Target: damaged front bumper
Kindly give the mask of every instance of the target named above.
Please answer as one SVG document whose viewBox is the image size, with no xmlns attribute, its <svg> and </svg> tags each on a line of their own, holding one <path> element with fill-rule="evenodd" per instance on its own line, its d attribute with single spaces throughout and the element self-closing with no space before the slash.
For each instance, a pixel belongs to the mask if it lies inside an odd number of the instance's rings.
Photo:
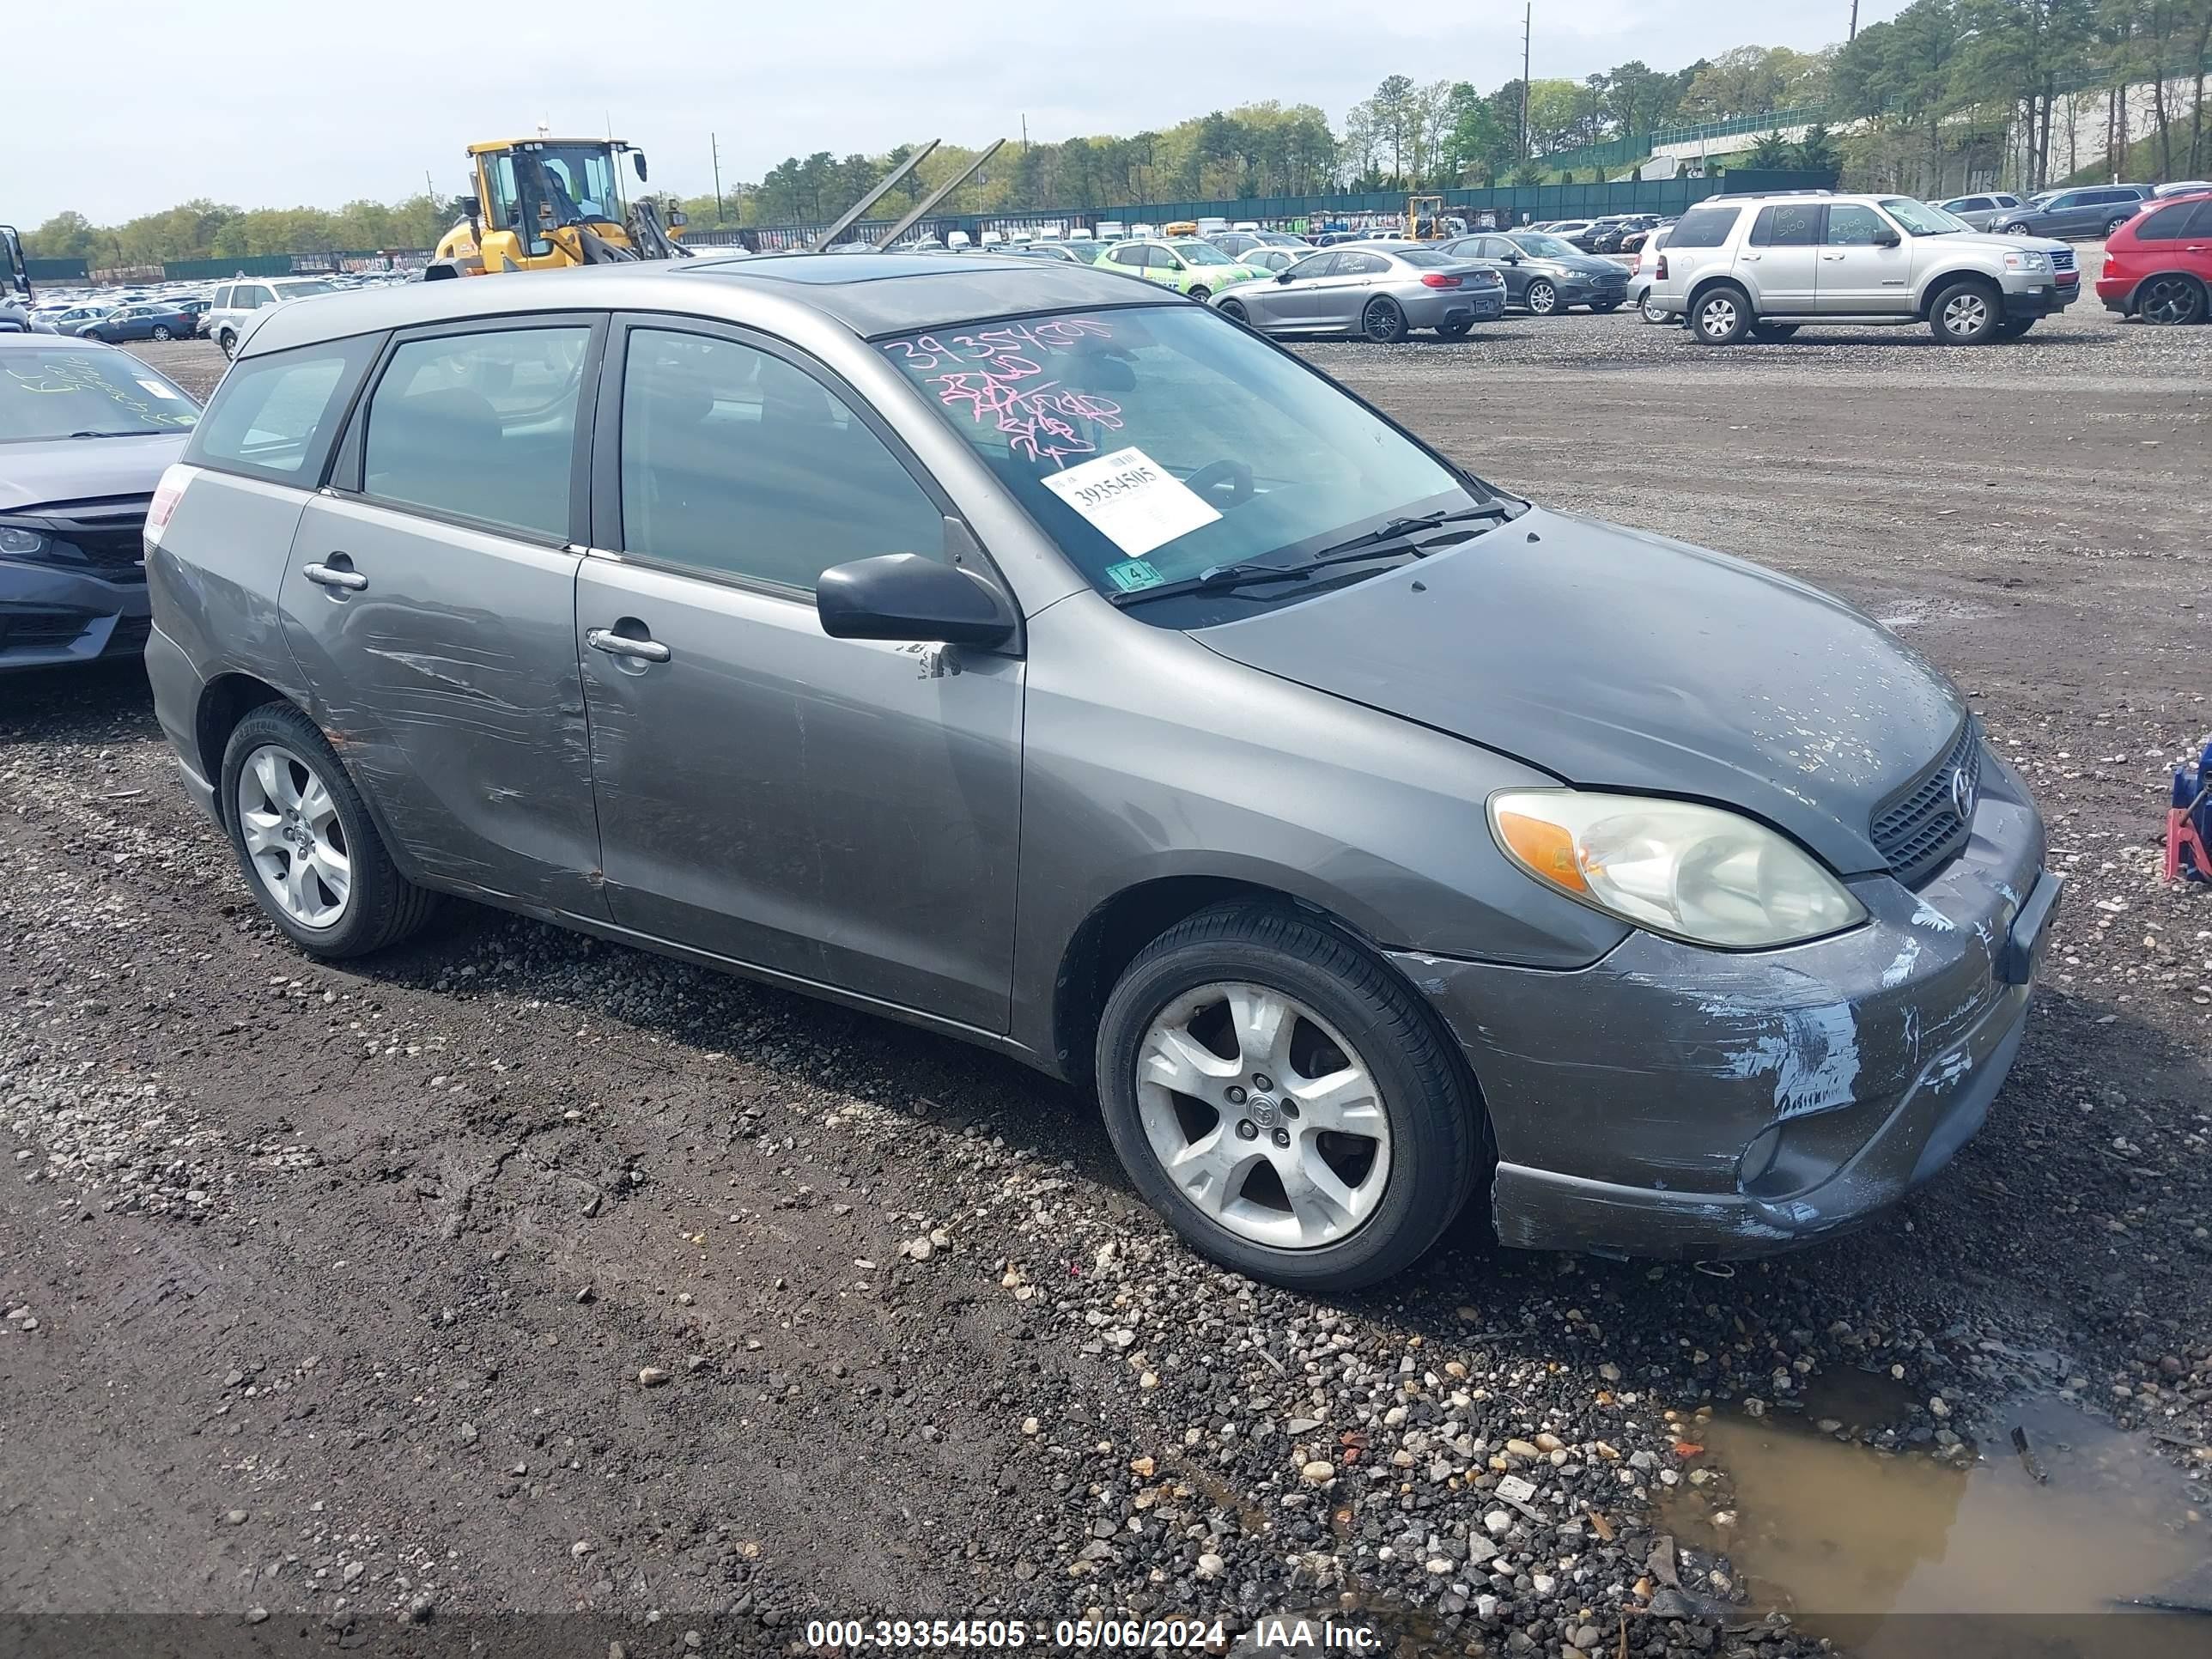
<svg viewBox="0 0 2212 1659">
<path fill-rule="evenodd" d="M 1499 1160 L 1492 1196 L 1498 1233 L 1507 1245 L 1680 1259 L 1725 1259 L 1784 1249 L 1869 1218 L 1936 1173 L 1980 1127 L 2021 1042 L 2031 985 L 2061 879 L 2043 869 L 2044 828 L 2017 777 L 1991 757 L 1966 849 L 1916 893 L 1883 875 L 1851 882 L 1870 920 L 1842 935 L 1771 951 L 1729 954 L 1636 932 L 1600 962 L 1575 972 L 1547 971 L 1402 953 L 1396 963 L 1432 1000 L 1465 1050 L 1491 1115 Z"/>
</svg>

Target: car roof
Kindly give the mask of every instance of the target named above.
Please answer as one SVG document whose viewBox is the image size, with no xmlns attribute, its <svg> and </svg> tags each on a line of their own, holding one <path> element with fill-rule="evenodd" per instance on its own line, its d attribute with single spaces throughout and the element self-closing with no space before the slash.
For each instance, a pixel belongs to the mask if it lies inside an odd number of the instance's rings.
<svg viewBox="0 0 2212 1659">
<path fill-rule="evenodd" d="M 10 331 L 0 334 L 0 349 L 63 347 L 70 349 L 86 349 L 104 351 L 120 351 L 120 348 L 113 347 L 86 337 L 66 337 L 48 333 L 21 333 Z"/>
<path fill-rule="evenodd" d="M 340 337 L 447 321 L 584 309 L 674 312 L 770 327 L 803 315 L 828 319 L 863 338 L 1020 313 L 1130 304 L 1132 292 L 1147 293 L 1146 303 L 1172 303 L 1131 285 L 1127 277 L 1088 265 L 981 252 L 953 254 L 704 256 L 675 262 L 640 262 L 358 289 L 316 297 L 270 311 L 251 332 L 245 351 L 250 356 Z"/>
</svg>

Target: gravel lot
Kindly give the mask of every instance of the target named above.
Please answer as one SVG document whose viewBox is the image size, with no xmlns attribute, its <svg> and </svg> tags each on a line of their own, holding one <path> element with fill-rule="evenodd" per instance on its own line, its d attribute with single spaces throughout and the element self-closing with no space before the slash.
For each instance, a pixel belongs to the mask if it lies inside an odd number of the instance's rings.
<svg viewBox="0 0 2212 1659">
<path fill-rule="evenodd" d="M 1682 1484 L 1730 1491 L 1698 1443 L 1697 1412 L 1789 1413 L 1838 1376 L 1895 1382 L 1861 1434 L 1961 1461 L 2009 1398 L 2062 1391 L 2176 1464 L 2198 1510 L 2212 1498 L 2212 898 L 2156 879 L 2166 767 L 2212 726 L 2201 577 L 2212 562 L 2212 332 L 2121 325 L 2089 300 L 2016 344 L 1954 351 L 1915 331 L 1834 331 L 1716 354 L 1630 316 L 1514 319 L 1460 344 L 1316 346 L 1313 360 L 1491 477 L 1552 502 L 1747 555 L 1826 585 L 1888 622 L 1958 679 L 2041 799 L 2069 886 L 2045 987 L 2011 1085 L 1954 1169 L 1874 1231 L 1732 1274 L 1496 1252 L 1474 1224 L 1386 1293 L 1324 1304 L 1231 1278 L 1190 1257 L 1129 1194 L 1086 1103 L 1016 1067 L 925 1035 L 465 906 L 407 949 L 342 972 L 309 963 L 261 922 L 218 836 L 183 799 L 136 671 L 6 681 L 0 714 L 0 1601 L 23 1611 L 197 1610 L 328 1633 L 502 1610 L 589 1610 L 625 1621 L 630 1652 L 784 1651 L 818 1616 L 1202 1613 L 1243 1630 L 1261 1613 L 1358 1607 L 1410 1652 L 1796 1653 L 1813 1638 L 1731 1595 L 1725 1563 L 1656 1540 L 1656 1500 Z M 209 346 L 143 352 L 198 391 L 222 368 Z"/>
</svg>

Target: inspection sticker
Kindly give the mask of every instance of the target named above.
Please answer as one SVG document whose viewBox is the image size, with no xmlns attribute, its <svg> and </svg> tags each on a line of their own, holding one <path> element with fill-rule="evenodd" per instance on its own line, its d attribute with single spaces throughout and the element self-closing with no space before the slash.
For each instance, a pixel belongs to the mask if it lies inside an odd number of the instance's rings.
<svg viewBox="0 0 2212 1659">
<path fill-rule="evenodd" d="M 1138 556 L 1221 518 L 1219 513 L 1139 448 L 1133 447 L 1043 477 L 1041 482 L 1123 550 Z"/>
<path fill-rule="evenodd" d="M 162 383 L 147 378 L 137 378 L 137 384 L 155 397 L 167 400 L 179 400 L 179 394 Z"/>
</svg>

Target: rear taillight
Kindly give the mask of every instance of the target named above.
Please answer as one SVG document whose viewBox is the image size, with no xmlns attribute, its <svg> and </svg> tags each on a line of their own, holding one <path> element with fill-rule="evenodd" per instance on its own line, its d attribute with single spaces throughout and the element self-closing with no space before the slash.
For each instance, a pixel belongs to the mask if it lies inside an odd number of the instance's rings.
<svg viewBox="0 0 2212 1659">
<path fill-rule="evenodd" d="M 1431 272 L 1425 273 L 1421 278 L 1423 285 L 1433 289 L 1450 289 L 1461 287 L 1462 283 L 1460 276 Z"/>
<path fill-rule="evenodd" d="M 1667 257 L 1662 252 L 1657 258 L 1654 274 L 1656 281 L 1665 281 L 1668 276 L 1668 268 Z"/>
<path fill-rule="evenodd" d="M 165 471 L 152 498 L 144 526 L 143 539 L 149 549 L 156 546 L 190 477 L 190 470 L 180 465 L 173 465 Z"/>
</svg>

